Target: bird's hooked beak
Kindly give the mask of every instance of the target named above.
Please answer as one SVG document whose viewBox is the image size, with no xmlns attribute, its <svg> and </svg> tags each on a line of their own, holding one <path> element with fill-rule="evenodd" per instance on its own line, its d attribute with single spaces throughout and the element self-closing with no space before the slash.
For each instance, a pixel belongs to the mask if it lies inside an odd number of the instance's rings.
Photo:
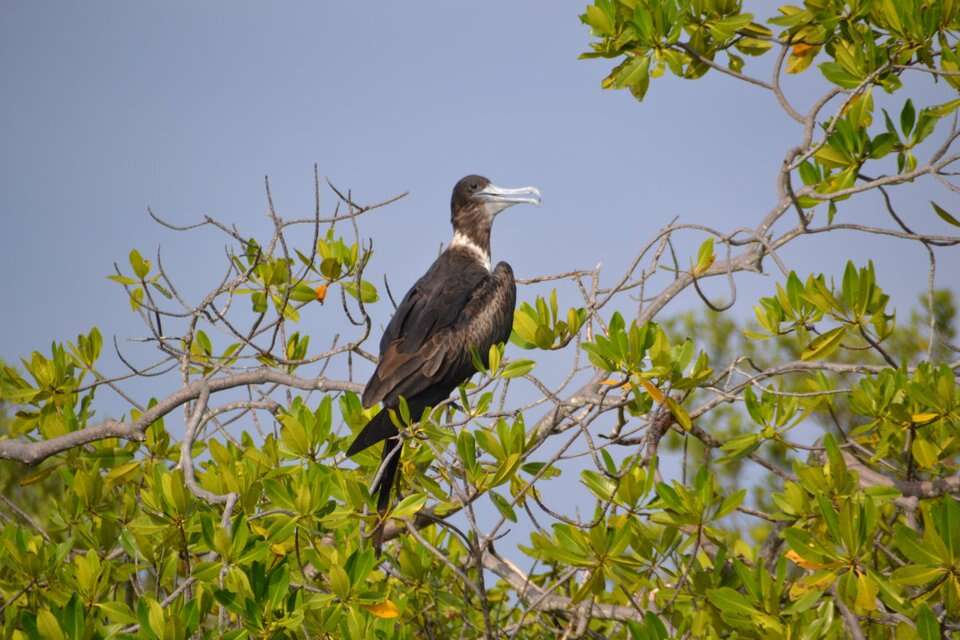
<svg viewBox="0 0 960 640">
<path fill-rule="evenodd" d="M 475 197 L 483 203 L 492 216 L 497 214 L 509 207 L 518 204 L 531 204 L 539 206 L 541 202 L 541 195 L 538 189 L 534 187 L 510 188 L 499 187 L 491 183 L 476 193 Z"/>
</svg>

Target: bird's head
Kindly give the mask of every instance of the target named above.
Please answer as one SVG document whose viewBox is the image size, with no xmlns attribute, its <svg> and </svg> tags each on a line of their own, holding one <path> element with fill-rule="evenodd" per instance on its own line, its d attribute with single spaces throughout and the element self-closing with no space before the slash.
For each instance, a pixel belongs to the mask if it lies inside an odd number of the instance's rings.
<svg viewBox="0 0 960 640">
<path fill-rule="evenodd" d="M 454 187 L 451 200 L 452 221 L 456 227 L 459 212 L 467 213 L 473 210 L 483 214 L 490 222 L 498 214 L 507 208 L 517 204 L 531 204 L 538 205 L 542 202 L 539 190 L 534 187 L 510 188 L 499 187 L 483 176 L 470 175 L 461 179 Z"/>
<path fill-rule="evenodd" d="M 476 175 L 469 175 L 458 181 L 453 190 L 451 201 L 451 220 L 456 237 L 467 238 L 489 256 L 489 234 L 494 218 L 504 210 L 516 204 L 531 204 L 538 205 L 542 202 L 539 190 L 534 187 L 506 188 L 496 186 L 487 178 Z"/>
</svg>

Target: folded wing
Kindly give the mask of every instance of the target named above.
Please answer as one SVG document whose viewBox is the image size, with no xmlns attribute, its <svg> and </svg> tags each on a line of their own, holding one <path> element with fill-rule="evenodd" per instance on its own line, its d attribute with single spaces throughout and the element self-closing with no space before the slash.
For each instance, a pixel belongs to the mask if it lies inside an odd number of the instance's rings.
<svg viewBox="0 0 960 640">
<path fill-rule="evenodd" d="M 464 344 L 465 332 L 456 330 L 468 322 L 465 312 L 472 299 L 485 289 L 492 277 L 490 272 L 473 262 L 455 260 L 455 256 L 443 254 L 407 294 L 395 313 L 382 338 L 380 360 L 362 396 L 362 403 L 366 408 L 383 401 L 386 407 L 393 406 L 401 395 L 409 400 L 439 385 L 445 387 L 449 377 L 464 367 L 464 357 L 469 361 L 469 348 Z M 454 387 L 463 380 L 452 382 Z"/>
</svg>

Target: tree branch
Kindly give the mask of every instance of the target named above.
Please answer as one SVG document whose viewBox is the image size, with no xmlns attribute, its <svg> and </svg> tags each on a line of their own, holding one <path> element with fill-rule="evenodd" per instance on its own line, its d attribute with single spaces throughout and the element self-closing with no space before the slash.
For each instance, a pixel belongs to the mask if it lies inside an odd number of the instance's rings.
<svg viewBox="0 0 960 640">
<path fill-rule="evenodd" d="M 311 380 L 265 368 L 259 368 L 208 380 L 201 380 L 188 384 L 144 412 L 139 419 L 133 422 L 107 420 L 102 423 L 44 441 L 28 442 L 13 440 L 0 440 L 0 459 L 16 460 L 28 464 L 36 464 L 49 457 L 79 446 L 110 438 L 118 438 L 134 441 L 141 441 L 145 430 L 154 422 L 186 403 L 199 398 L 205 389 L 211 394 L 228 389 L 257 384 L 273 383 L 307 391 L 343 391 L 362 392 L 363 384 L 322 378 Z"/>
</svg>

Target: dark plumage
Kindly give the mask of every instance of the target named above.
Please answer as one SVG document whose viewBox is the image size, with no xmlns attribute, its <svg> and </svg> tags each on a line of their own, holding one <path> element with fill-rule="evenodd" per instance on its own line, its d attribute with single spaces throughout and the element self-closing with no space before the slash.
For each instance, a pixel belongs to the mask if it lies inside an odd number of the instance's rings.
<svg viewBox="0 0 960 640">
<path fill-rule="evenodd" d="M 382 401 L 383 409 L 362 430 L 346 453 L 351 456 L 385 439 L 378 485 L 378 512 L 386 513 L 400 460 L 401 441 L 393 438 L 399 434 L 389 418 L 389 409 L 397 408 L 400 397 L 404 397 L 414 418 L 419 418 L 425 408 L 439 403 L 475 372 L 470 353 L 475 350 L 485 359 L 491 345 L 508 340 L 511 331 L 516 295 L 513 271 L 505 261 L 490 269 L 490 231 L 494 217 L 505 208 L 521 202 L 539 204 L 539 193 L 535 188 L 501 189 L 480 176 L 468 176 L 456 183 L 451 200 L 451 219 L 454 229 L 453 241 L 403 298 L 380 341 L 380 360 L 363 393 L 362 402 L 366 408 Z"/>
</svg>

